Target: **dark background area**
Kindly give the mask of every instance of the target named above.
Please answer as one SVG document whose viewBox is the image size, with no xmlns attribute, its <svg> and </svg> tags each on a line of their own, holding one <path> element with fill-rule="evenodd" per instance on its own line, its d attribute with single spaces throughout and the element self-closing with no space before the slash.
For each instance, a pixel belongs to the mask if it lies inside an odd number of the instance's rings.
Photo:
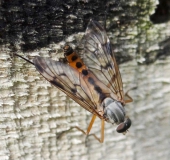
<svg viewBox="0 0 170 160">
<path fill-rule="evenodd" d="M 138 9 L 129 6 L 128 2 L 122 1 L 121 0 L 115 1 L 104 1 L 92 0 L 86 3 L 86 1 L 66 0 L 43 0 L 39 1 L 31 0 L 5 0 L 1 2 L 0 11 L 0 44 L 9 43 L 10 45 L 14 45 L 18 42 L 22 47 L 23 51 L 32 50 L 45 46 L 52 42 L 59 42 L 71 34 L 80 32 L 84 32 L 87 25 L 90 19 L 92 18 L 98 21 L 105 22 L 105 14 L 107 19 L 114 17 L 119 16 L 119 19 L 114 21 L 108 27 L 107 25 L 107 30 L 118 27 L 117 21 L 119 21 L 119 26 L 123 25 L 125 26 L 137 20 L 136 14 L 138 11 Z"/>
<path fill-rule="evenodd" d="M 76 33 L 80 32 L 84 32 L 88 23 L 91 18 L 101 22 L 103 25 L 107 19 L 110 23 L 106 26 L 106 30 L 109 31 L 116 32 L 120 28 L 124 27 L 123 31 L 131 25 L 138 25 L 138 20 L 146 14 L 147 8 L 149 9 L 150 4 L 144 8 L 142 6 L 142 1 L 141 4 L 141 8 L 132 6 L 130 4 L 131 1 L 115 0 L 109 1 L 91 0 L 87 1 L 65 0 L 40 0 L 42 1 L 34 0 L 2 0 L 0 7 L 0 44 L 9 44 L 13 51 L 17 51 L 16 45 L 19 45 L 21 50 L 25 52 L 28 51 L 32 51 L 39 48 L 44 47 L 52 43 L 57 43 L 63 40 L 70 35 Z M 151 23 L 157 24 L 164 23 L 170 19 L 170 4 L 168 0 L 160 0 L 154 14 L 150 16 Z M 155 53 L 146 53 L 147 47 L 143 46 L 143 56 L 146 60 L 143 64 L 148 64 L 153 63 L 156 59 L 163 58 L 169 55 L 169 47 L 170 43 L 168 39 L 167 39 L 162 42 L 158 42 L 160 46 L 161 50 Z M 126 56 L 123 55 L 123 53 L 117 54 L 118 63 L 122 63 L 133 59 L 128 55 L 126 51 Z M 119 41 L 118 43 L 114 44 L 115 46 L 122 45 L 122 41 L 120 45 Z M 120 33 L 117 37 L 122 37 Z M 140 2 L 138 2 L 139 7 L 140 6 Z M 115 19 L 112 17 L 118 17 Z"/>
</svg>

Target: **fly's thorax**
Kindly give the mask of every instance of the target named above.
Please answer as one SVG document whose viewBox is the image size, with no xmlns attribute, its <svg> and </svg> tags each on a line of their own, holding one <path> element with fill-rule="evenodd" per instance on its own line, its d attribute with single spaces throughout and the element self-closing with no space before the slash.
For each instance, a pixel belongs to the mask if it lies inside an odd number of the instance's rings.
<svg viewBox="0 0 170 160">
<path fill-rule="evenodd" d="M 111 98 L 108 97 L 104 99 L 102 103 L 102 105 L 104 108 L 104 115 L 103 115 L 109 122 L 119 124 L 122 122 L 124 122 L 125 116 L 125 111 L 124 106 L 121 104 L 122 103 Z"/>
</svg>

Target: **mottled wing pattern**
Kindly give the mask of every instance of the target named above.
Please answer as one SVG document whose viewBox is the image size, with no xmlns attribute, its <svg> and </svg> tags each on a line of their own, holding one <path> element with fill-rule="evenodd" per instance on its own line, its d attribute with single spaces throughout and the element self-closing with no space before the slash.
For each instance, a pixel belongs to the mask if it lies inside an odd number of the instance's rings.
<svg viewBox="0 0 170 160">
<path fill-rule="evenodd" d="M 59 89 L 66 94 L 84 108 L 90 112 L 99 116 L 98 112 L 95 110 L 96 106 L 95 102 L 93 101 L 93 97 L 91 97 L 91 94 L 89 89 L 81 74 L 76 70 L 67 64 L 62 63 L 58 61 L 54 61 L 48 58 L 36 57 L 33 61 L 36 68 L 43 76 L 45 78 L 51 83 Z"/>
<path fill-rule="evenodd" d="M 92 19 L 89 23 L 84 36 L 82 42 L 84 49 L 82 53 L 80 53 L 80 57 L 81 57 L 83 61 L 90 71 L 92 71 L 95 76 L 109 88 L 112 92 L 111 98 L 112 97 L 113 98 L 117 97 L 117 100 L 124 100 L 123 86 L 121 77 L 113 52 L 109 39 L 107 36 L 105 29 L 97 22 L 93 20 Z"/>
</svg>

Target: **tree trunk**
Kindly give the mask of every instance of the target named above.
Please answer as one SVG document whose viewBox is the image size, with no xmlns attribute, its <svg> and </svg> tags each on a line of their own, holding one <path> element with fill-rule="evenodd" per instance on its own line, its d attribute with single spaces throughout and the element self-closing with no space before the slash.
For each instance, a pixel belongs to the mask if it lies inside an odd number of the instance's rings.
<svg viewBox="0 0 170 160">
<path fill-rule="evenodd" d="M 0 135 L 1 139 L 0 154 L 0 160 L 34 159 L 57 160 L 114 160 L 118 159 L 125 160 L 169 160 L 170 154 L 170 73 L 170 38 L 168 40 L 170 27 L 168 11 L 170 10 L 169 2 L 165 0 L 163 5 L 156 4 L 157 0 L 130 1 L 118 0 L 120 1 L 111 0 L 107 2 L 100 0 L 86 0 L 76 1 L 71 0 L 65 1 L 61 0 L 17 1 L 18 0 L 11 1 L 1 0 L 0 5 L 0 107 L 0 126 L 1 130 Z M 74 48 L 78 46 L 89 21 L 92 18 L 104 24 L 106 16 L 106 29 L 114 48 L 116 59 L 119 64 L 125 91 L 130 88 L 137 87 L 129 92 L 134 101 L 126 106 L 127 112 L 132 121 L 132 125 L 127 134 L 125 135 L 120 134 L 115 131 L 115 126 L 109 123 L 105 124 L 105 138 L 104 143 L 100 143 L 92 136 L 86 136 L 76 129 L 69 129 L 76 126 L 86 130 L 92 115 L 85 110 L 48 82 L 37 72 L 34 66 L 13 55 L 15 53 L 22 55 L 31 61 L 35 56 L 50 57 L 55 60 L 63 56 L 63 47 L 65 42 L 69 44 Z M 100 121 L 98 119 L 90 132 L 100 136 Z"/>
</svg>

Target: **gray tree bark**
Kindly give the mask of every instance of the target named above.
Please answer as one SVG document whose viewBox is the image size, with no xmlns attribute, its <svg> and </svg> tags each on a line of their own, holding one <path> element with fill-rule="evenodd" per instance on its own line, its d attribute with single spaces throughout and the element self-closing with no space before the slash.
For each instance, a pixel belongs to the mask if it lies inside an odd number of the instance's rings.
<svg viewBox="0 0 170 160">
<path fill-rule="evenodd" d="M 170 154 L 170 70 L 170 41 L 168 38 L 170 35 L 170 25 L 168 18 L 161 22 L 162 18 L 158 14 L 154 14 L 157 3 L 157 0 L 129 1 L 118 0 L 120 1 L 111 0 L 106 2 L 101 0 L 77 1 L 48 0 L 30 1 L 6 1 L 0 1 L 0 106 L 0 135 L 1 139 L 0 152 L 0 160 L 32 159 L 59 160 L 99 160 L 103 159 L 112 160 L 149 160 L 154 159 L 169 160 Z M 122 77 L 125 90 L 135 86 L 137 88 L 129 92 L 134 101 L 126 106 L 127 112 L 132 121 L 132 125 L 126 136 L 115 132 L 115 127 L 108 123 L 105 126 L 105 139 L 102 145 L 92 136 L 87 137 L 79 131 L 75 129 L 69 130 L 72 126 L 78 126 L 86 131 L 89 122 L 92 115 L 86 111 L 63 93 L 49 83 L 36 71 L 35 67 L 20 59 L 12 56 L 14 52 L 24 56 L 32 60 L 34 56 L 50 57 L 55 60 L 63 56 L 62 48 L 66 42 L 75 48 L 79 43 L 90 18 L 103 22 L 106 9 L 106 27 L 108 35 L 111 39 Z M 95 123 L 91 132 L 100 135 L 100 122 L 98 119 Z"/>
</svg>

